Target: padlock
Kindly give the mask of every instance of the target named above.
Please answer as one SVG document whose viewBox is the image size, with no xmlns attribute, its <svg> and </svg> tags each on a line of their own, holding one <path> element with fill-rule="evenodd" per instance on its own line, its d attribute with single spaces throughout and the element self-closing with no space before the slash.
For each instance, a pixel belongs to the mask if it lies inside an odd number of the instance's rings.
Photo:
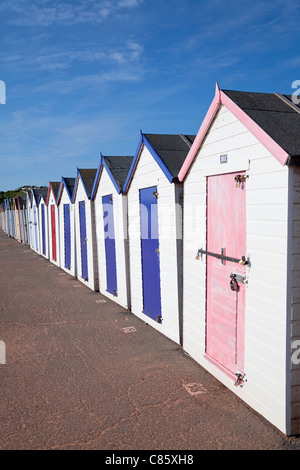
<svg viewBox="0 0 300 470">
<path fill-rule="evenodd" d="M 237 291 L 238 289 L 238 283 L 234 275 L 229 276 L 231 277 L 230 283 L 230 287 L 232 291 Z"/>
</svg>

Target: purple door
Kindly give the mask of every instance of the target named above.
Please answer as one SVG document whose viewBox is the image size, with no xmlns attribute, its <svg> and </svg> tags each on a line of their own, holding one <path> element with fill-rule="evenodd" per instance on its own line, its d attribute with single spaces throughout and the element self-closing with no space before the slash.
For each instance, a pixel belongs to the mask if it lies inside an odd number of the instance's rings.
<svg viewBox="0 0 300 470">
<path fill-rule="evenodd" d="M 160 274 L 159 245 L 158 222 L 157 187 L 151 187 L 140 190 L 140 216 L 141 238 L 142 277 L 143 291 L 143 313 L 160 323 L 162 319 L 161 314 L 161 297 Z"/>
</svg>

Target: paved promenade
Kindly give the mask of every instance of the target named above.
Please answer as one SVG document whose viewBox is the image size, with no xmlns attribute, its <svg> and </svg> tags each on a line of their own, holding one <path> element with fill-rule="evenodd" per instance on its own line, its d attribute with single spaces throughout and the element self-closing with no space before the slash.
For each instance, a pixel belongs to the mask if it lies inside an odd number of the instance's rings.
<svg viewBox="0 0 300 470">
<path fill-rule="evenodd" d="M 0 449 L 55 449 L 82 450 L 89 449 L 116 450 L 169 450 L 268 449 L 300 449 L 300 439 L 287 438 L 235 396 L 183 352 L 182 348 L 160 334 L 138 318 L 101 295 L 93 292 L 36 253 L 7 236 L 0 229 L 0 339 L 6 345 L 6 364 L 0 365 Z"/>
</svg>

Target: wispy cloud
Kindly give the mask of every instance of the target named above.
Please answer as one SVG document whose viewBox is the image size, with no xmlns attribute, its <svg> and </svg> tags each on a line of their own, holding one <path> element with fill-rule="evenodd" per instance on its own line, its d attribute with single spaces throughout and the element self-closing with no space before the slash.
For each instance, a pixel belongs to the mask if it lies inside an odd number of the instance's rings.
<svg viewBox="0 0 300 470">
<path fill-rule="evenodd" d="M 28 0 L 14 0 L 13 2 L 5 0 L 0 4 L 0 11 L 8 15 L 6 20 L 10 25 L 29 26 L 48 26 L 55 24 L 73 25 L 87 23 L 97 24 L 102 22 L 112 15 L 116 14 L 125 9 L 137 8 L 141 4 L 143 0 L 82 0 L 75 3 L 51 0 L 33 0 L 29 3 Z"/>
<path fill-rule="evenodd" d="M 37 54 L 34 50 L 28 49 L 26 55 L 18 54 L 14 54 L 2 52 L 0 55 L 0 62 L 6 70 L 18 70 L 22 68 L 23 72 L 48 72 L 53 75 L 57 72 L 63 73 L 74 70 L 77 78 L 74 81 L 74 75 L 68 75 L 66 79 L 71 78 L 71 82 L 78 81 L 76 83 L 101 81 L 102 83 L 109 80 L 116 81 L 138 80 L 137 75 L 141 74 L 141 66 L 138 70 L 136 66 L 139 63 L 144 49 L 143 45 L 133 40 L 129 40 L 122 46 L 114 48 L 103 45 L 102 49 L 86 44 L 82 45 L 82 48 L 71 48 L 68 45 L 55 47 L 48 46 L 40 49 Z M 82 81 L 82 75 L 78 71 L 81 67 L 86 67 L 86 73 Z M 87 74 L 91 74 L 91 76 L 87 81 Z M 100 69 L 101 73 L 95 73 Z M 47 76 L 49 81 L 51 76 Z"/>
<path fill-rule="evenodd" d="M 141 80 L 141 77 L 132 70 L 112 70 L 110 71 L 86 75 L 78 75 L 74 77 L 69 76 L 62 79 L 48 81 L 31 89 L 32 93 L 38 94 L 43 93 L 49 93 L 53 95 L 70 95 L 74 93 L 80 92 L 84 93 L 84 89 L 90 92 L 101 87 L 109 85 L 119 82 L 135 82 Z"/>
</svg>

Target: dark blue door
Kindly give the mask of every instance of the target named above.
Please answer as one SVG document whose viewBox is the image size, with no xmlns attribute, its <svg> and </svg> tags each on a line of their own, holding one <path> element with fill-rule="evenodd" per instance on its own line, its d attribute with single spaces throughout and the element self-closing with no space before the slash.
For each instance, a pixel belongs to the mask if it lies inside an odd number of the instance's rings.
<svg viewBox="0 0 300 470">
<path fill-rule="evenodd" d="M 158 225 L 157 198 L 157 187 L 152 187 L 140 190 L 140 213 L 141 235 L 142 276 L 143 278 L 143 312 L 157 322 L 161 322 L 161 301 L 160 278 L 159 244 Z"/>
<path fill-rule="evenodd" d="M 115 239 L 114 221 L 113 204 L 113 199 L 112 195 L 102 197 L 104 224 L 105 249 L 106 261 L 107 291 L 113 295 L 117 295 L 117 281 L 116 262 Z"/>
<path fill-rule="evenodd" d="M 71 236 L 70 215 L 70 208 L 69 204 L 64 204 L 64 238 L 65 258 L 65 269 L 66 267 L 69 271 L 71 267 Z"/>
<path fill-rule="evenodd" d="M 43 254 L 46 255 L 46 248 L 45 231 L 45 208 L 44 204 L 41 205 L 41 209 L 42 227 L 42 246 Z"/>
<path fill-rule="evenodd" d="M 35 239 L 36 249 L 38 252 L 38 236 L 37 225 L 37 221 L 36 206 L 34 206 L 34 217 L 35 233 Z"/>
<path fill-rule="evenodd" d="M 13 235 L 13 222 L 12 213 L 10 209 L 10 208 L 8 209 L 9 213 L 8 211 L 9 221 L 9 233 L 12 238 Z"/>
<path fill-rule="evenodd" d="M 79 204 L 80 229 L 81 254 L 82 273 L 81 276 L 85 281 L 88 281 L 88 270 L 87 249 L 86 227 L 86 220 L 85 201 L 80 201 Z"/>
</svg>

